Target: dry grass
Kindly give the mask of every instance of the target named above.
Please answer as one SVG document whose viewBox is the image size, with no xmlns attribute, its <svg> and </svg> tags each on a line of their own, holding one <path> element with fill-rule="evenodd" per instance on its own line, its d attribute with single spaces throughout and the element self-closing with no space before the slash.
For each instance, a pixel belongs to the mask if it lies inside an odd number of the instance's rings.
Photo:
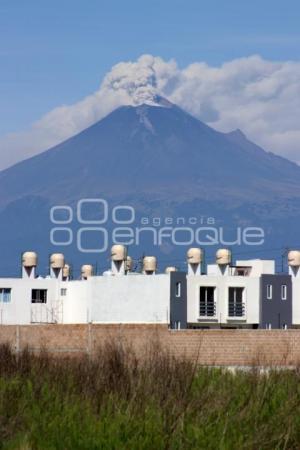
<svg viewBox="0 0 300 450">
<path fill-rule="evenodd" d="M 266 376 L 255 371 L 234 374 L 217 369 L 198 368 L 188 360 L 172 356 L 155 341 L 145 350 L 143 359 L 138 358 L 132 348 L 117 341 L 108 341 L 99 348 L 94 358 L 56 358 L 44 352 L 34 355 L 25 350 L 16 356 L 6 345 L 0 347 L 0 448 L 7 449 L 139 449 L 273 449 L 300 449 L 300 376 L 298 371 L 271 371 Z"/>
</svg>

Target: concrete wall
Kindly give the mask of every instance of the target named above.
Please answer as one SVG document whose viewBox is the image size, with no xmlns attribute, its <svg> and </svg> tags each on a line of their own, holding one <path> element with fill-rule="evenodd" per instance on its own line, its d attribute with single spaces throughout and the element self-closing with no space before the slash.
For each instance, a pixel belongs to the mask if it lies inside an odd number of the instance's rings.
<svg viewBox="0 0 300 450">
<path fill-rule="evenodd" d="M 259 317 L 260 277 L 229 276 L 219 277 L 212 275 L 202 275 L 198 276 L 187 276 L 187 292 L 188 314 L 188 322 L 202 324 L 205 320 L 199 320 L 199 298 L 200 286 L 215 286 L 216 312 L 216 316 L 215 321 L 224 324 L 232 324 L 233 326 L 238 323 L 243 324 L 258 324 L 260 319 Z M 241 318 L 228 318 L 228 293 L 229 287 L 244 287 L 245 317 L 243 321 Z M 209 323 L 215 323 L 211 319 Z"/>
<path fill-rule="evenodd" d="M 182 322 L 182 329 L 185 324 L 185 286 L 187 290 L 187 320 L 191 325 L 220 324 L 230 326 L 249 326 L 261 324 L 260 276 L 225 276 L 213 274 L 209 275 L 189 275 L 185 281 L 185 273 L 175 273 L 171 274 L 147 275 L 133 274 L 126 276 L 110 276 L 92 277 L 85 281 L 75 281 L 65 282 L 53 278 L 19 279 L 0 279 L 0 288 L 12 288 L 12 294 L 11 303 L 0 302 L 0 324 L 27 324 L 31 322 L 76 323 L 145 323 L 166 324 L 170 322 L 171 306 L 173 316 L 172 321 Z M 209 322 L 199 317 L 199 298 L 200 286 L 215 286 L 216 314 L 214 319 L 210 318 Z M 233 318 L 228 316 L 228 295 L 229 287 L 244 287 L 245 316 Z M 293 311 L 296 324 L 300 324 L 300 271 L 296 276 L 292 276 L 293 288 Z M 33 289 L 48 289 L 47 304 L 31 304 L 31 291 Z M 272 262 L 264 261 L 253 261 L 252 265 L 258 271 L 271 271 Z M 181 277 L 182 285 L 182 303 L 174 297 L 175 277 Z M 62 289 L 66 291 L 66 295 L 62 296 Z M 211 266 L 215 270 L 219 266 Z M 243 263 L 250 264 L 251 260 Z M 171 278 L 175 276 L 173 284 Z"/>
<path fill-rule="evenodd" d="M 285 326 L 289 328 L 292 326 L 292 288 L 291 277 L 288 275 L 262 275 L 261 280 L 261 313 L 260 328 L 266 328 L 270 326 L 273 328 L 281 328 Z M 285 301 L 281 297 L 281 289 L 282 285 L 287 285 L 287 297 Z M 270 285 L 272 290 L 272 299 L 267 298 L 267 286 Z"/>
<path fill-rule="evenodd" d="M 187 278 L 185 272 L 171 272 L 170 275 L 170 325 L 172 329 L 185 328 L 187 327 Z M 176 286 L 179 282 L 180 284 L 180 289 L 179 292 Z"/>
<path fill-rule="evenodd" d="M 50 321 L 51 318 L 55 312 L 59 295 L 59 283 L 53 279 L 15 279 L 11 278 L 4 279 L 0 279 L 0 288 L 11 288 L 11 303 L 0 303 L 0 322 L 7 324 L 29 324 L 34 317 L 42 318 L 44 322 Z M 31 295 L 32 289 L 47 289 L 47 304 L 31 304 Z"/>
<path fill-rule="evenodd" d="M 236 262 L 236 266 L 247 266 L 251 267 L 251 273 L 250 271 L 251 276 L 257 277 L 263 274 L 275 274 L 275 261 L 273 260 L 263 260 L 257 259 L 255 260 L 237 260 Z"/>
<path fill-rule="evenodd" d="M 107 323 L 169 323 L 170 315 L 170 275 L 139 275 L 96 277 L 91 278 L 87 282 L 90 286 L 89 298 L 91 302 L 90 306 L 92 322 Z M 76 302 L 76 292 L 74 292 L 73 301 Z"/>
<path fill-rule="evenodd" d="M 98 324 L 74 325 L 47 325 L 11 326 L 0 326 L 0 343 L 8 343 L 17 351 L 27 346 L 34 352 L 44 348 L 55 354 L 75 355 L 88 354 L 92 356 L 99 345 L 113 339 L 133 346 L 141 355 L 145 355 L 145 350 L 150 343 L 159 341 L 166 348 L 178 356 L 184 356 L 200 364 L 222 366 L 281 365 L 285 366 L 300 365 L 300 330 L 196 330 L 182 330 L 178 331 L 168 330 L 167 326 L 161 325 L 102 325 Z"/>
<path fill-rule="evenodd" d="M 66 289 L 66 296 L 61 297 L 62 301 L 63 312 L 62 321 L 67 324 L 86 323 L 91 320 L 91 306 L 88 302 L 88 293 L 90 292 L 91 288 L 89 280 L 85 281 L 80 281 L 62 282 L 61 287 Z"/>
<path fill-rule="evenodd" d="M 113 323 L 169 323 L 170 313 L 170 275 L 140 275 L 92 277 L 87 280 L 65 282 L 52 278 L 20 279 L 0 279 L 0 288 L 11 288 L 11 303 L 0 302 L 0 324 L 28 324 L 32 322 L 50 322 L 71 324 L 92 322 Z M 31 304 L 31 295 L 32 289 L 47 289 L 47 304 Z M 61 295 L 61 289 L 66 290 L 66 296 Z"/>
<path fill-rule="evenodd" d="M 300 323 L 300 268 L 298 267 L 292 268 L 294 267 L 290 267 L 289 272 L 292 278 L 292 282 L 293 304 L 293 324 L 298 325 L 299 327 Z"/>
</svg>

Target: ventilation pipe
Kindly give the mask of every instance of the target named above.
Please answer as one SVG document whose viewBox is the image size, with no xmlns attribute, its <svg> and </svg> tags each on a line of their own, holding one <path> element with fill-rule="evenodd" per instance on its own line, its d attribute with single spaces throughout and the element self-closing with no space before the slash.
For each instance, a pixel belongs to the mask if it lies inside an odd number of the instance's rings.
<svg viewBox="0 0 300 450">
<path fill-rule="evenodd" d="M 123 245 L 113 245 L 111 249 L 111 270 L 113 275 L 124 275 L 126 270 L 127 254 L 127 250 L 125 246 Z"/>
<path fill-rule="evenodd" d="M 201 265 L 203 261 L 203 250 L 200 248 L 190 248 L 187 252 L 188 276 L 189 275 L 201 275 Z"/>
<path fill-rule="evenodd" d="M 51 278 L 54 278 L 62 280 L 63 278 L 63 269 L 65 265 L 64 255 L 61 253 L 55 253 L 50 256 L 50 274 Z"/>
<path fill-rule="evenodd" d="M 290 252 L 289 250 L 288 256 L 289 274 L 293 277 L 295 277 L 300 278 L 300 250 L 291 250 Z"/>
<path fill-rule="evenodd" d="M 156 273 L 157 267 L 157 261 L 156 257 L 152 256 L 145 256 L 143 259 L 143 274 L 149 275 L 153 275 Z"/>
<path fill-rule="evenodd" d="M 36 276 L 36 270 L 38 259 L 36 252 L 28 251 L 23 253 L 22 258 L 22 278 L 27 278 L 34 279 Z"/>
</svg>

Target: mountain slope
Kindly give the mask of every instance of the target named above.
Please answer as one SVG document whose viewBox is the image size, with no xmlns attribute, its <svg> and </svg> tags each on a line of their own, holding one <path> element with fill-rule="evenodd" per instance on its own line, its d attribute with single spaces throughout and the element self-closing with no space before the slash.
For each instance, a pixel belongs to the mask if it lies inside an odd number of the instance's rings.
<svg viewBox="0 0 300 450">
<path fill-rule="evenodd" d="M 75 205 L 81 198 L 106 198 L 111 204 L 126 203 L 135 207 L 137 216 L 145 214 L 152 215 L 192 216 L 203 212 L 207 215 L 216 216 L 218 223 L 233 227 L 242 223 L 264 225 L 271 240 L 282 245 L 288 245 L 283 239 L 287 232 L 286 222 L 300 215 L 300 167 L 289 161 L 265 151 L 251 142 L 239 131 L 226 134 L 217 132 L 174 105 L 161 101 L 159 105 L 128 106 L 119 108 L 97 123 L 61 144 L 37 156 L 22 162 L 0 173 L 0 245 L 11 262 L 21 250 L 35 244 L 39 247 L 43 258 L 49 251 L 49 210 L 52 205 Z M 77 262 L 83 255 L 67 247 Z M 22 231 L 13 225 L 14 220 L 23 224 Z M 292 232 L 289 237 L 292 242 L 297 241 L 297 234 Z M 179 252 L 175 247 L 170 251 Z"/>
<path fill-rule="evenodd" d="M 279 190 L 286 195 L 299 195 L 293 190 L 300 185 L 299 179 L 300 167 L 284 159 L 264 151 L 250 142 L 246 138 L 234 139 L 231 133 L 227 135 L 215 131 L 175 106 L 167 108 L 144 105 L 137 107 L 121 107 L 99 122 L 72 138 L 50 150 L 10 168 L 0 173 L 0 205 L 24 194 L 39 194 L 57 198 L 58 193 L 68 198 L 78 194 L 79 185 L 82 194 L 100 193 L 104 187 L 106 193 L 132 192 L 140 188 L 159 193 L 164 186 L 179 191 L 183 189 L 190 197 L 198 187 L 202 189 L 210 196 L 221 188 L 233 195 L 240 196 L 242 190 L 252 193 L 253 197 L 264 197 Z M 25 193 L 22 186 L 26 186 Z"/>
</svg>

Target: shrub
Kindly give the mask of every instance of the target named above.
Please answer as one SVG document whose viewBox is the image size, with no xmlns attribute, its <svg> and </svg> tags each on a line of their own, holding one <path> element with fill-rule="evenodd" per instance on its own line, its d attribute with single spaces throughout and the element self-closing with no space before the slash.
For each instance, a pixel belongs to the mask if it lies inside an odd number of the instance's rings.
<svg viewBox="0 0 300 450">
<path fill-rule="evenodd" d="M 26 349 L 16 356 L 6 345 L 0 347 L 0 440 L 2 449 L 119 449 L 229 449 L 298 449 L 300 445 L 300 388 L 298 371 L 271 371 L 263 375 L 255 370 L 234 373 L 216 368 L 200 368 L 185 359 L 172 356 L 156 342 L 143 351 L 143 357 L 137 355 L 130 346 L 116 341 L 103 343 L 93 359 L 86 357 L 54 357 L 47 353 L 32 354 Z"/>
</svg>

